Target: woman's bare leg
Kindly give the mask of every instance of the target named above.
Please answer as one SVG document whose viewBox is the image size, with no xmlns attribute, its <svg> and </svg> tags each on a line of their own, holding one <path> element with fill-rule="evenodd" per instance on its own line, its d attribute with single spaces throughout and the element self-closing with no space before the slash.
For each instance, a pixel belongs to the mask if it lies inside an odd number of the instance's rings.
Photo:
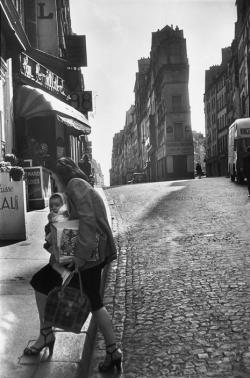
<svg viewBox="0 0 250 378">
<path fill-rule="evenodd" d="M 35 295 L 38 312 L 39 316 L 40 324 L 40 330 L 44 329 L 43 333 L 44 332 L 43 334 L 40 333 L 37 339 L 33 345 L 36 348 L 40 348 L 46 342 L 48 342 L 54 339 L 54 336 L 50 329 L 51 325 L 52 324 L 46 323 L 45 324 L 44 317 L 45 308 L 47 297 L 47 296 L 43 294 L 36 291 L 35 290 Z"/>
<path fill-rule="evenodd" d="M 110 316 L 105 307 L 103 307 L 97 311 L 93 311 L 93 316 L 100 330 L 103 335 L 106 345 L 107 346 L 115 343 L 115 337 Z"/>
<path fill-rule="evenodd" d="M 47 296 L 43 294 L 36 291 L 35 290 L 35 295 L 38 312 L 39 316 L 40 324 L 40 329 L 41 329 L 45 327 L 44 320 L 45 305 L 46 305 Z"/>
<path fill-rule="evenodd" d="M 121 350 L 117 347 L 114 333 L 112 325 L 111 319 L 105 307 L 102 308 L 94 312 L 93 311 L 93 316 L 98 326 L 104 337 L 106 345 L 106 350 L 107 352 L 104 361 L 99 364 L 99 370 L 102 372 L 106 372 L 116 366 L 118 371 L 122 370 L 121 369 L 122 354 Z"/>
</svg>

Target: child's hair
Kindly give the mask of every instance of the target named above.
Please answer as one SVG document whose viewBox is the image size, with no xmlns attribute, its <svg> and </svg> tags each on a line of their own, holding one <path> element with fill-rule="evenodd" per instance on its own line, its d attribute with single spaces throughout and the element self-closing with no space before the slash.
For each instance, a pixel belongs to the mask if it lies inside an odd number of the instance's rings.
<svg viewBox="0 0 250 378">
<path fill-rule="evenodd" d="M 50 204 L 52 199 L 59 198 L 61 202 L 62 206 L 63 204 L 64 206 L 65 202 L 63 195 L 60 193 L 54 193 L 50 196 L 49 200 L 49 204 Z"/>
<path fill-rule="evenodd" d="M 63 200 L 61 195 L 57 193 L 55 193 L 51 195 L 49 199 L 50 200 L 51 200 L 55 198 L 59 198 L 63 204 Z"/>
</svg>

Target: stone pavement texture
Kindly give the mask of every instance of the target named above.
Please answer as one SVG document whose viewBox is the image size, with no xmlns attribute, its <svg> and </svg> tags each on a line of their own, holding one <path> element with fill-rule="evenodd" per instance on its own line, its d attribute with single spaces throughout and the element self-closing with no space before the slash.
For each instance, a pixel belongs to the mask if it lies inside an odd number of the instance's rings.
<svg viewBox="0 0 250 378">
<path fill-rule="evenodd" d="M 78 335 L 57 330 L 55 347 L 52 358 L 48 359 L 47 350 L 38 357 L 24 357 L 22 353 L 28 342 L 36 339 L 39 328 L 38 314 L 36 308 L 34 294 L 29 282 L 33 274 L 48 262 L 48 253 L 43 249 L 44 231 L 44 226 L 47 222 L 48 209 L 44 209 L 27 213 L 27 226 L 28 238 L 24 241 L 11 243 L 1 242 L 0 255 L 0 367 L 0 378 L 73 378 L 77 377 L 86 378 L 92 344 L 96 329 L 90 314 L 84 325 L 82 333 Z M 111 223 L 111 218 L 105 195 L 101 188 L 95 188 L 104 200 L 108 213 L 108 218 Z"/>
<path fill-rule="evenodd" d="M 250 200 L 247 196 L 247 188 L 232 183 L 226 178 L 204 178 L 199 180 L 153 183 L 114 187 L 105 191 L 112 212 L 114 229 L 119 252 L 118 260 L 113 262 L 108 274 L 105 295 L 105 303 L 112 317 L 115 330 L 124 355 L 122 378 L 159 378 L 163 377 L 194 378 L 210 377 L 223 378 L 250 378 Z M 94 378 L 118 376 L 114 373 L 102 375 L 98 373 L 97 366 L 105 351 L 102 337 L 98 332 L 89 377 Z"/>
</svg>

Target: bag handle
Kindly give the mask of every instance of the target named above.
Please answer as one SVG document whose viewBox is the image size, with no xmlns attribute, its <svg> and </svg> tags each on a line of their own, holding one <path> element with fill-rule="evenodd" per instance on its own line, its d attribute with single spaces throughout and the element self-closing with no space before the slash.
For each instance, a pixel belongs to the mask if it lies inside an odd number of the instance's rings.
<svg viewBox="0 0 250 378">
<path fill-rule="evenodd" d="M 64 290 L 69 284 L 75 273 L 78 273 L 80 285 L 81 298 L 82 297 L 83 299 L 84 295 L 84 294 L 81 276 L 79 270 L 74 270 L 76 271 L 72 271 L 68 277 L 67 277 L 62 286 L 62 290 Z"/>
<path fill-rule="evenodd" d="M 80 286 L 80 290 L 82 298 L 84 297 L 83 290 L 83 288 L 81 276 L 79 270 L 77 270 L 77 271 L 79 278 Z"/>
</svg>

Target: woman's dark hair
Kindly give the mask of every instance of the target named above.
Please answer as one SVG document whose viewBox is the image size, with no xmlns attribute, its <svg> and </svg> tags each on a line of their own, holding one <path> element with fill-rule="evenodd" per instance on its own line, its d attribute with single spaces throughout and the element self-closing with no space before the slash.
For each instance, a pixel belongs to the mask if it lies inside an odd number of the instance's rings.
<svg viewBox="0 0 250 378">
<path fill-rule="evenodd" d="M 71 158 L 66 157 L 62 157 L 57 160 L 56 166 L 56 170 L 55 171 L 63 182 L 65 184 L 67 184 L 70 179 L 74 178 L 80 178 L 88 182 L 89 181 L 87 176 L 86 175 Z"/>
</svg>

